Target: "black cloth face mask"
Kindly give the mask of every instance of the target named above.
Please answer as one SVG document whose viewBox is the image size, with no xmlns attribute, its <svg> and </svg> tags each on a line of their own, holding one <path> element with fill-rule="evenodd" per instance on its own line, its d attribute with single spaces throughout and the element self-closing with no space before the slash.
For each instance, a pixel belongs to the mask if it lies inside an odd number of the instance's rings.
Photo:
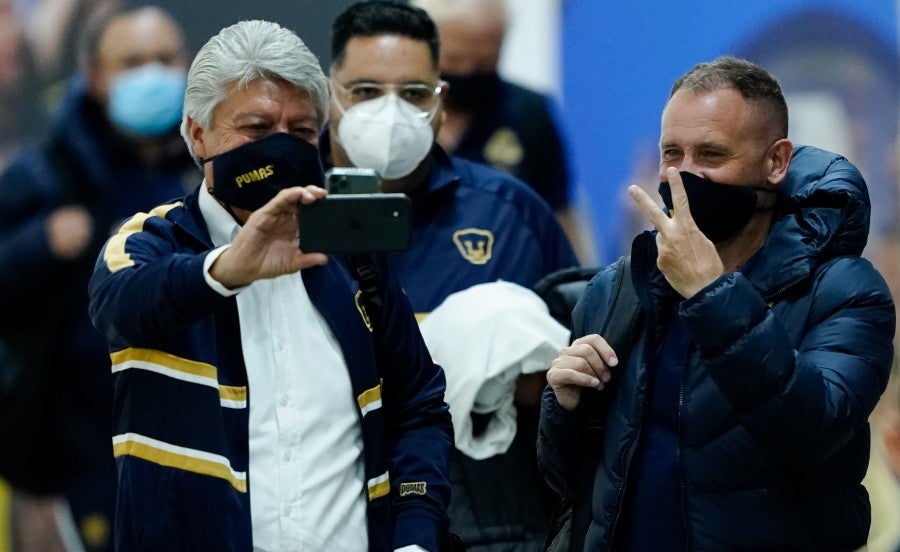
<svg viewBox="0 0 900 552">
<path fill-rule="evenodd" d="M 485 73 L 453 74 L 442 74 L 440 78 L 450 84 L 444 102 L 448 107 L 464 111 L 475 111 L 484 106 L 492 105 L 498 100 L 501 93 L 502 84 L 497 72 L 489 72 Z"/>
<path fill-rule="evenodd" d="M 323 186 L 324 174 L 317 147 L 303 139 L 287 133 L 275 133 L 209 158 L 201 159 L 201 164 L 213 161 L 213 187 L 210 193 L 228 206 L 253 211 L 263 206 L 285 188 L 310 185 Z"/>
<path fill-rule="evenodd" d="M 760 188 L 717 183 L 688 172 L 680 171 L 689 204 L 690 213 L 698 228 L 711 242 L 716 243 L 733 236 L 748 223 L 757 209 L 759 193 L 776 193 L 772 191 Z M 660 182 L 659 191 L 670 217 L 674 212 L 669 182 Z"/>
</svg>

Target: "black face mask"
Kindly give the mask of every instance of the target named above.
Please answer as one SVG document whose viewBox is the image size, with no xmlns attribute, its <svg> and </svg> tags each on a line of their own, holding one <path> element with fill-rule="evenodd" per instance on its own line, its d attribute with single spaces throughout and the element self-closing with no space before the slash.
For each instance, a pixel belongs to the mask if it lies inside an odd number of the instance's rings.
<svg viewBox="0 0 900 552">
<path fill-rule="evenodd" d="M 687 196 L 691 215 L 699 230 L 711 241 L 716 243 L 733 236 L 747 224 L 757 209 L 758 199 L 758 192 L 773 193 L 772 191 L 759 188 L 716 183 L 688 172 L 680 172 Z M 671 217 L 674 211 L 669 182 L 660 182 L 659 193 Z"/>
<path fill-rule="evenodd" d="M 287 133 L 275 133 L 206 159 L 201 159 L 202 164 L 213 161 L 213 182 L 212 195 L 229 206 L 252 211 L 261 207 L 277 195 L 280 190 L 290 187 L 312 185 L 323 186 L 324 174 L 317 147 L 303 139 Z"/>
<path fill-rule="evenodd" d="M 454 74 L 443 74 L 441 78 L 450 85 L 445 99 L 445 104 L 452 109 L 464 111 L 477 111 L 479 107 L 490 105 L 497 101 L 500 95 L 502 83 L 496 71 L 486 73 Z"/>
</svg>

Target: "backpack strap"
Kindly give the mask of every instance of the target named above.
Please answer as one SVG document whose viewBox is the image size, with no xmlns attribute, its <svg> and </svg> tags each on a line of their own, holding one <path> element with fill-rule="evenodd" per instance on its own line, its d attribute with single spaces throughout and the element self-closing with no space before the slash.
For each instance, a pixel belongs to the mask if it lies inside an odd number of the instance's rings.
<svg viewBox="0 0 900 552">
<path fill-rule="evenodd" d="M 352 275 L 359 285 L 363 301 L 369 312 L 369 318 L 374 330 L 377 326 L 376 320 L 380 320 L 380 316 L 383 303 L 381 295 L 381 277 L 372 255 L 363 253 L 345 255 L 345 259 Z"/>
<path fill-rule="evenodd" d="M 606 427 L 608 410 L 617 385 L 613 383 L 617 381 L 614 377 L 602 391 L 583 389 L 578 409 L 582 423 L 581 435 L 584 441 L 580 449 L 584 452 L 578 464 L 576 484 L 573 488 L 572 530 L 569 550 L 581 550 L 592 515 L 592 502 L 594 482 L 602 451 L 602 442 Z M 598 333 L 606 340 L 616 353 L 619 360 L 619 367 L 625 366 L 632 348 L 639 340 L 643 326 L 643 314 L 632 279 L 630 256 L 622 256 L 615 262 L 615 273 L 612 284 L 611 302 L 600 325 L 595 325 L 601 312 L 599 308 L 587 309 L 588 305 L 579 305 L 574 322 L 576 334 Z M 591 325 L 585 325 L 585 321 L 590 321 Z"/>
<path fill-rule="evenodd" d="M 571 267 L 554 271 L 540 279 L 531 289 L 546 303 L 551 316 L 571 331 L 573 325 L 572 313 L 574 308 L 589 282 L 598 271 L 600 267 Z"/>
<path fill-rule="evenodd" d="M 623 365 L 631 348 L 639 339 L 643 324 L 639 300 L 632 281 L 630 256 L 621 256 L 614 265 L 615 272 L 612 284 L 611 302 L 608 308 L 601 310 L 599 305 L 579 304 L 573 322 L 573 334 L 579 336 L 594 333 L 601 335 L 614 350 L 619 360 L 619 366 Z M 582 392 L 582 399 L 579 404 L 579 410 L 583 416 L 588 418 L 598 415 L 606 415 L 600 409 L 607 400 L 595 400 L 602 396 L 606 397 L 610 393 L 587 390 Z M 601 313 L 606 314 L 599 323 L 597 318 Z"/>
</svg>

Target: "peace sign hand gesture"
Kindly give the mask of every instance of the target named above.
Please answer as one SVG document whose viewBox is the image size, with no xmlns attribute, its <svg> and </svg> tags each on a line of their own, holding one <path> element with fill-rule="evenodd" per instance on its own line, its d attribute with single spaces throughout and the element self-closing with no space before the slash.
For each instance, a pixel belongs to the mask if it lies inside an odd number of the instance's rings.
<svg viewBox="0 0 900 552">
<path fill-rule="evenodd" d="M 671 191 L 674 212 L 670 218 L 666 215 L 646 192 L 634 185 L 629 186 L 628 193 L 648 219 L 657 229 L 656 241 L 658 250 L 657 265 L 670 285 L 683 297 L 689 298 L 714 281 L 724 272 L 724 266 L 714 244 L 699 230 L 690 213 L 688 198 L 680 175 L 674 167 L 668 167 L 666 173 Z"/>
</svg>

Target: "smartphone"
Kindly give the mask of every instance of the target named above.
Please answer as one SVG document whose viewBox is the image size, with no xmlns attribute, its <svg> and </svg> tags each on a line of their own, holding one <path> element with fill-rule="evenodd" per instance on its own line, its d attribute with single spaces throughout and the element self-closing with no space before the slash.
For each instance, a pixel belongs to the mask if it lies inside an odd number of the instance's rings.
<svg viewBox="0 0 900 552">
<path fill-rule="evenodd" d="M 371 194 L 342 194 L 330 195 L 310 205 L 302 206 L 299 216 L 299 248 L 305 252 L 342 253 L 377 252 L 392 252 L 403 251 L 409 247 L 412 233 L 411 202 L 404 193 L 375 193 Z"/>
<path fill-rule="evenodd" d="M 327 191 L 331 194 L 359 194 L 380 193 L 380 176 L 377 171 L 370 169 L 363 169 L 352 167 L 335 167 L 325 172 L 325 186 Z"/>
</svg>

